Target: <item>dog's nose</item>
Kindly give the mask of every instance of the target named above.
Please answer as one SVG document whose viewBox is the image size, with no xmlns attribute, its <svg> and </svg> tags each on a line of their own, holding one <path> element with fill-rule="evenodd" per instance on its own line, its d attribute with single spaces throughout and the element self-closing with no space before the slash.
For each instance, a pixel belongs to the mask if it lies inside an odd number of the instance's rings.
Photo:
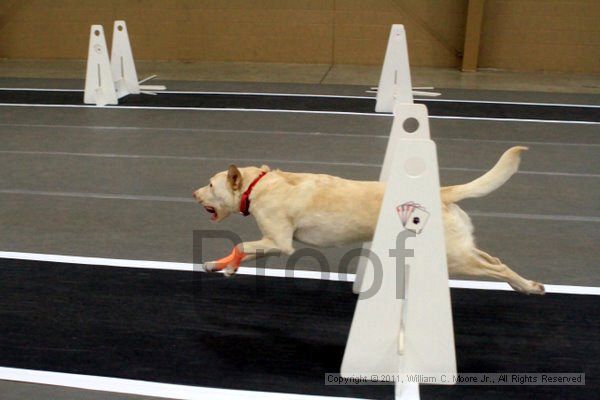
<svg viewBox="0 0 600 400">
<path fill-rule="evenodd" d="M 197 200 L 198 200 L 197 190 L 196 192 L 195 190 L 192 194 L 192 197 Z"/>
</svg>

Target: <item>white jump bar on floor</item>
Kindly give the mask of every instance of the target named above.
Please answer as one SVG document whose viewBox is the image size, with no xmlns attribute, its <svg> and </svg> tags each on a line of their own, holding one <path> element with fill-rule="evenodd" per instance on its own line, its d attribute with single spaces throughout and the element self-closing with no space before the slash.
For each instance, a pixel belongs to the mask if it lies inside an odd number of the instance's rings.
<svg viewBox="0 0 600 400">
<path fill-rule="evenodd" d="M 353 400 L 348 398 L 269 392 L 237 390 L 191 386 L 125 379 L 64 373 L 24 369 L 0 367 L 0 379 L 5 380 L 68 387 L 80 389 L 100 391 L 185 400 L 209 399 L 214 400 Z"/>
<path fill-rule="evenodd" d="M 0 251 L 0 259 L 15 259 L 41 261 L 98 266 L 104 266 L 128 268 L 156 269 L 178 271 L 202 271 L 201 265 L 195 265 L 191 263 L 182 263 L 162 261 L 136 260 L 75 256 Z M 329 273 L 317 271 L 276 269 L 271 268 L 261 269 L 249 267 L 240 267 L 237 274 L 244 275 L 254 275 L 270 277 L 328 280 L 334 281 L 353 282 L 355 278 L 355 274 Z M 450 288 L 512 291 L 509 285 L 503 282 L 499 282 L 464 280 L 456 280 L 450 279 Z M 546 293 L 574 294 L 579 295 L 600 295 L 600 287 L 580 286 L 553 284 L 545 284 Z"/>
</svg>

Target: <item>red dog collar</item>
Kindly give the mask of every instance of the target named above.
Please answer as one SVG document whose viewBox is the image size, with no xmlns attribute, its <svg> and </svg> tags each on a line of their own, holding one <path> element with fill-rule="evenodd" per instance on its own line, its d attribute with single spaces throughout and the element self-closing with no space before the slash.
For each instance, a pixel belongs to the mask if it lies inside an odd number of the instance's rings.
<svg viewBox="0 0 600 400">
<path fill-rule="evenodd" d="M 257 178 L 254 179 L 247 189 L 242 195 L 240 205 L 240 211 L 244 216 L 248 216 L 250 214 L 249 209 L 250 205 L 250 201 L 249 197 L 251 193 L 253 188 L 263 176 L 265 176 L 267 172 L 263 171 L 262 171 Z"/>
</svg>

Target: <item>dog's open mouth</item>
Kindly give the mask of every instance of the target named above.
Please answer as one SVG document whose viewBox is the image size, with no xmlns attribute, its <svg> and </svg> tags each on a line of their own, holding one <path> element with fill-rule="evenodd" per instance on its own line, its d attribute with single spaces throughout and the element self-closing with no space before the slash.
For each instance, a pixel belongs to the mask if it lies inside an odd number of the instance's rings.
<svg viewBox="0 0 600 400">
<path fill-rule="evenodd" d="M 205 210 L 209 213 L 213 215 L 211 215 L 211 220 L 216 220 L 218 216 L 215 208 L 210 206 L 204 206 Z"/>
</svg>

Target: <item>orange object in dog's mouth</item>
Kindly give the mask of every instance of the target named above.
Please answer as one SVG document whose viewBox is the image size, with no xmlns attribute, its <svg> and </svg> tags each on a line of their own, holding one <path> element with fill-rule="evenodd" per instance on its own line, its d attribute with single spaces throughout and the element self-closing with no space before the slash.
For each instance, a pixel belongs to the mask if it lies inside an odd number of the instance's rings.
<svg viewBox="0 0 600 400">
<path fill-rule="evenodd" d="M 211 214 L 212 214 L 211 219 L 213 221 L 217 219 L 217 212 L 215 208 L 213 207 L 208 206 L 204 206 L 205 210 Z"/>
</svg>

